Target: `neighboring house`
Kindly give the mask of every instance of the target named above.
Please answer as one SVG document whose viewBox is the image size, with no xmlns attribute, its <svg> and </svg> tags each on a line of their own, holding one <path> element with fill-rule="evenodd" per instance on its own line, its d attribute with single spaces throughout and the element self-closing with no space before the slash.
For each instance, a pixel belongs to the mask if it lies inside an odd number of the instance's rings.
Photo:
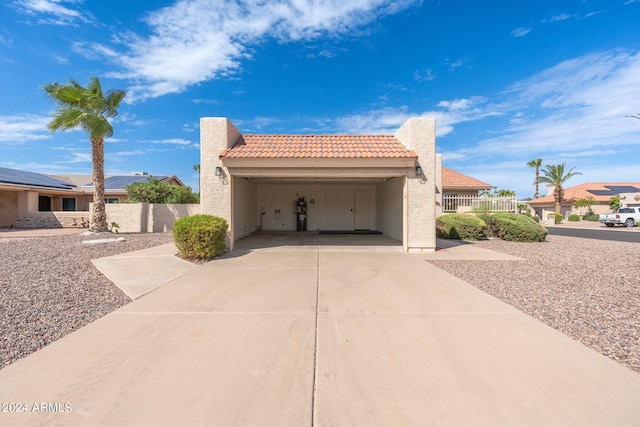
<svg viewBox="0 0 640 427">
<path fill-rule="evenodd" d="M 602 183 L 586 183 L 564 189 L 565 193 L 561 205 L 561 213 L 565 219 L 569 214 L 574 213 L 581 215 L 586 214 L 587 208 L 577 208 L 573 207 L 573 203 L 579 199 L 592 198 L 597 202 L 591 208 L 594 213 L 599 214 L 608 213 L 612 211 L 608 203 L 612 196 L 621 195 L 621 206 L 640 206 L 640 182 L 604 182 Z M 534 200 L 527 202 L 535 211 L 536 215 L 542 219 L 547 219 L 548 215 L 555 211 L 555 200 L 553 196 L 554 185 L 547 185 L 547 195 Z"/>
<path fill-rule="evenodd" d="M 442 198 L 440 212 L 463 212 L 473 209 L 473 203 L 479 199 L 480 192 L 492 189 L 492 185 L 442 166 Z"/>
<path fill-rule="evenodd" d="M 287 231 L 306 230 L 320 232 L 379 232 L 401 241 L 404 251 L 435 251 L 436 195 L 441 158 L 435 151 L 435 119 L 411 118 L 393 135 L 242 135 L 227 118 L 202 118 L 200 122 L 201 142 L 201 213 L 224 217 L 229 223 L 229 245 L 232 250 L 235 241 L 258 230 L 273 231 Z"/>
<path fill-rule="evenodd" d="M 6 168 L 0 168 L 0 227 L 83 227 L 87 225 L 90 217 L 89 212 L 89 205 L 93 199 L 92 175 L 48 175 Z M 146 182 L 150 176 L 143 175 L 105 176 L 105 199 L 107 203 L 117 203 L 127 199 L 125 186 L 134 182 Z M 176 176 L 158 176 L 157 178 L 172 185 L 184 185 Z"/>
</svg>

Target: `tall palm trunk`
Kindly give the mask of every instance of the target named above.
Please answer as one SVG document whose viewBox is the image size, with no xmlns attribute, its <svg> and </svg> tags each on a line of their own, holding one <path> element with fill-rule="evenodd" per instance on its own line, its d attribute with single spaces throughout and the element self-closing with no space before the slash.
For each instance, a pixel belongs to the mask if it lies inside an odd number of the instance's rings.
<svg viewBox="0 0 640 427">
<path fill-rule="evenodd" d="M 92 212 L 91 226 L 90 230 L 94 232 L 104 232 L 109 231 L 107 224 L 105 203 L 104 196 L 104 138 L 91 138 L 92 146 L 93 178 L 93 185 L 94 189 L 93 198 L 94 208 Z"/>
<path fill-rule="evenodd" d="M 536 167 L 536 178 L 535 185 L 536 183 L 535 190 L 535 199 L 538 199 L 539 197 L 539 167 Z"/>
<path fill-rule="evenodd" d="M 564 196 L 564 190 L 561 186 L 557 186 L 554 191 L 555 205 L 555 212 L 557 213 L 561 213 L 561 203 Z"/>
</svg>

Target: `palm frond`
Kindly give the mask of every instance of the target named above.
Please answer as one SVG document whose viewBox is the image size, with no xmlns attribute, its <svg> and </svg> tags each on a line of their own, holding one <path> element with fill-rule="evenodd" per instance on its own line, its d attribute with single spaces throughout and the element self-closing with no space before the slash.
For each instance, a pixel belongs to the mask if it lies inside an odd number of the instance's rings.
<svg viewBox="0 0 640 427">
<path fill-rule="evenodd" d="M 111 137 L 113 134 L 113 128 L 109 122 L 104 117 L 95 115 L 90 115 L 87 119 L 82 125 L 83 129 L 87 131 L 92 139 L 97 138 Z"/>
<path fill-rule="evenodd" d="M 53 132 L 57 130 L 68 130 L 77 128 L 82 126 L 83 116 L 83 112 L 77 109 L 73 108 L 61 108 L 56 111 L 52 120 L 48 125 L 49 132 Z"/>
<path fill-rule="evenodd" d="M 114 117 L 118 114 L 117 109 L 119 105 L 126 95 L 126 92 L 121 90 L 110 90 L 107 94 L 105 101 L 106 105 L 105 115 L 108 117 Z"/>
</svg>

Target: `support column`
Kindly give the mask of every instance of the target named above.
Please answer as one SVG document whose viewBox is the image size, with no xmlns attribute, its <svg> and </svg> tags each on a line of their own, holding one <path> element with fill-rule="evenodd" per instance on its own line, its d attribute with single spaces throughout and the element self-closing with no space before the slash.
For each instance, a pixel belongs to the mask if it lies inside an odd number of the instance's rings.
<svg viewBox="0 0 640 427">
<path fill-rule="evenodd" d="M 434 119 L 424 118 L 411 118 L 396 132 L 395 137 L 407 148 L 414 151 L 418 156 L 416 164 L 422 168 L 422 175 L 416 175 L 415 167 L 407 169 L 407 202 L 406 223 L 407 247 L 409 252 L 420 251 L 435 251 L 436 245 L 435 223 L 436 213 L 436 183 L 437 169 L 435 147 L 435 139 L 436 123 Z"/>
<path fill-rule="evenodd" d="M 234 227 L 233 220 L 232 199 L 233 195 L 231 183 L 232 178 L 220 159 L 220 156 L 224 150 L 231 148 L 240 136 L 240 131 L 226 118 L 216 118 L 206 117 L 200 119 L 200 174 L 201 178 L 200 199 L 200 208 L 201 214 L 207 214 L 222 217 L 227 221 L 229 228 L 227 245 L 229 250 L 233 250 L 234 237 L 233 232 Z M 221 167 L 221 172 L 220 176 L 215 175 L 216 167 Z"/>
</svg>

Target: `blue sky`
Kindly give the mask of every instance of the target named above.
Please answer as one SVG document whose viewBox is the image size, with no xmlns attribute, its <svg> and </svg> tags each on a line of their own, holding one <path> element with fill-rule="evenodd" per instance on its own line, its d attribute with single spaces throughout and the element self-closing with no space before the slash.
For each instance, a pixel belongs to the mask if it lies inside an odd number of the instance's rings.
<svg viewBox="0 0 640 427">
<path fill-rule="evenodd" d="M 191 168 L 199 162 L 199 117 L 226 116 L 244 133 L 394 133 L 408 117 L 423 116 L 437 119 L 437 151 L 443 155 L 444 165 L 502 188 L 516 190 L 520 198 L 533 196 L 533 172 L 525 162 L 540 157 L 545 165 L 565 162 L 584 174 L 568 180 L 568 186 L 593 181 L 640 181 L 640 120 L 624 116 L 640 113 L 640 0 L 512 1 L 318 0 L 229 1 L 219 0 L 151 1 L 19 0 L 0 4 L 0 166 L 44 173 L 91 173 L 89 140 L 82 131 L 49 134 L 46 128 L 53 106 L 44 98 L 43 84 L 74 79 L 85 85 L 91 75 L 100 77 L 104 88 L 124 89 L 129 93 L 114 121 L 115 135 L 105 143 L 105 169 L 108 174 L 128 174 L 135 171 L 177 176 L 197 190 L 197 173 Z"/>
</svg>

